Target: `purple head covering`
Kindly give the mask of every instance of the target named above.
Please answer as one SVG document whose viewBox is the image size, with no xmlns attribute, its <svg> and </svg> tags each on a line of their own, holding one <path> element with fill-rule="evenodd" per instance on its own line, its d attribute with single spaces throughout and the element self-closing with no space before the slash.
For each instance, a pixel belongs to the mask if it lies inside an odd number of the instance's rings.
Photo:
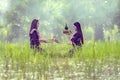
<svg viewBox="0 0 120 80">
<path fill-rule="evenodd" d="M 75 22 L 74 25 L 76 26 L 77 30 L 77 32 L 81 32 L 81 26 L 79 22 Z"/>
<path fill-rule="evenodd" d="M 77 30 L 76 31 L 81 34 L 81 38 L 83 44 L 84 42 L 83 35 L 80 23 L 79 22 L 75 22 L 74 25 L 76 26 Z"/>
</svg>

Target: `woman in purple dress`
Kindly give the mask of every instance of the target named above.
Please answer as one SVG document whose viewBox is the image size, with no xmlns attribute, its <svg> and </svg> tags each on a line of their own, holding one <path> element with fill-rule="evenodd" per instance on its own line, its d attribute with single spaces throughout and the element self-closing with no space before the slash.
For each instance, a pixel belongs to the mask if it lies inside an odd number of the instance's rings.
<svg viewBox="0 0 120 80">
<path fill-rule="evenodd" d="M 76 32 L 76 33 L 72 35 L 71 33 L 67 33 L 67 35 L 71 36 L 70 43 L 71 44 L 73 45 L 73 49 L 72 49 L 68 52 L 71 54 L 73 54 L 76 47 L 78 50 L 81 46 L 82 48 L 83 43 L 84 45 L 84 40 L 82 31 L 81 26 L 79 22 L 75 22 L 73 25 L 73 27 Z"/>
<path fill-rule="evenodd" d="M 82 44 L 84 44 L 83 34 L 82 31 L 81 26 L 79 22 L 75 22 L 73 26 L 76 32 L 73 36 L 72 35 L 71 41 L 74 47 L 75 46 L 82 46 Z"/>
<path fill-rule="evenodd" d="M 29 32 L 30 42 L 30 47 L 33 49 L 41 50 L 40 46 L 39 48 L 40 42 L 44 42 L 47 43 L 47 41 L 42 39 L 40 39 L 40 36 L 38 31 L 39 21 L 40 20 L 34 19 L 31 24 L 31 27 Z"/>
</svg>

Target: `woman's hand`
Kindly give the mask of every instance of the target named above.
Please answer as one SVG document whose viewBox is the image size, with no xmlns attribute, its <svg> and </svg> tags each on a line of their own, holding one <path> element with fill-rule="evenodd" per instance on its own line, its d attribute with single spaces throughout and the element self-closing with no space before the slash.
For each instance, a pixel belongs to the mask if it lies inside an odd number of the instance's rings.
<svg viewBox="0 0 120 80">
<path fill-rule="evenodd" d="M 72 45 L 72 42 L 70 41 L 67 43 L 70 45 Z"/>
<path fill-rule="evenodd" d="M 49 39 L 53 42 L 59 43 L 59 41 L 55 38 L 51 38 L 53 39 Z"/>
<path fill-rule="evenodd" d="M 73 34 L 72 33 L 71 31 L 67 31 L 65 32 L 64 33 L 64 34 L 69 35 Z"/>
</svg>

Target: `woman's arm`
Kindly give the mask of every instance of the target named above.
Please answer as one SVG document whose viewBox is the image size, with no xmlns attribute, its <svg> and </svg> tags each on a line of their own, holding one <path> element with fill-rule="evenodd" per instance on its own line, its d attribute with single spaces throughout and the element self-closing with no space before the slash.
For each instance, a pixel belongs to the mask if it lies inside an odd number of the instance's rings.
<svg viewBox="0 0 120 80">
<path fill-rule="evenodd" d="M 43 39 L 39 39 L 40 42 L 44 43 L 48 43 L 47 40 Z"/>
<path fill-rule="evenodd" d="M 38 40 L 43 43 L 49 43 L 53 42 L 60 43 L 55 39 L 49 39 L 47 40 L 43 39 Z"/>
</svg>

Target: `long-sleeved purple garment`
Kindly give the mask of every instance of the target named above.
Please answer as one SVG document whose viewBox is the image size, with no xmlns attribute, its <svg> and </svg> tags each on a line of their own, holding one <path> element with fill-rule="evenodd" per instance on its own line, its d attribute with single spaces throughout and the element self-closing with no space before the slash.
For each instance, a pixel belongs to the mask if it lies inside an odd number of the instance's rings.
<svg viewBox="0 0 120 80">
<path fill-rule="evenodd" d="M 83 38 L 81 33 L 80 32 L 76 32 L 73 36 L 71 40 L 73 44 L 73 46 L 81 46 L 82 43 L 83 45 Z"/>
</svg>

